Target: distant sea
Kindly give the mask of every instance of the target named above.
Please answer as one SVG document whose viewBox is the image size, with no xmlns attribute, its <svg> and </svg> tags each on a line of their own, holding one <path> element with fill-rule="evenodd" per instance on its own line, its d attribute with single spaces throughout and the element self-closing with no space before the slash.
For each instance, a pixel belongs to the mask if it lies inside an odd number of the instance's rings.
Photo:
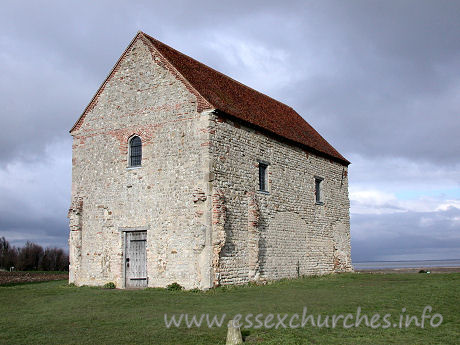
<svg viewBox="0 0 460 345">
<path fill-rule="evenodd" d="M 460 267 L 460 259 L 453 259 L 451 260 L 431 260 L 409 261 L 377 261 L 357 262 L 353 262 L 353 265 L 356 270 L 369 269 L 383 269 L 406 268 L 417 268 L 440 267 Z"/>
</svg>

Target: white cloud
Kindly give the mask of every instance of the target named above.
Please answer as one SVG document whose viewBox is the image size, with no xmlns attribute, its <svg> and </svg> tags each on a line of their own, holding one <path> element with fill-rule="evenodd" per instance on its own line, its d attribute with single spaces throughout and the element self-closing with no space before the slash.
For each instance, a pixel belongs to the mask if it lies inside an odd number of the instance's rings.
<svg viewBox="0 0 460 345">
<path fill-rule="evenodd" d="M 460 209 L 460 200 L 446 200 L 440 204 L 436 209 L 436 211 L 445 211 L 449 209 L 450 208 L 455 208 Z"/>
<path fill-rule="evenodd" d="M 267 47 L 263 42 L 257 41 L 248 37 L 244 38 L 240 36 L 220 32 L 209 35 L 207 45 L 216 56 L 220 56 L 223 61 L 222 65 L 229 74 L 235 76 L 234 78 L 258 90 L 272 90 L 281 89 L 290 83 L 295 82 L 299 75 L 292 66 L 293 62 L 289 53 L 285 50 L 279 48 Z"/>
<path fill-rule="evenodd" d="M 395 195 L 385 192 L 377 190 L 356 190 L 351 185 L 349 194 L 351 203 L 351 213 L 362 214 L 379 214 L 386 213 L 403 212 L 404 210 L 397 207 L 398 201 Z"/>
<path fill-rule="evenodd" d="M 412 161 L 407 159 L 385 157 L 366 158 L 359 155 L 353 155 L 349 173 L 350 179 L 350 189 L 351 213 L 358 214 L 377 214 L 407 212 L 429 212 L 444 211 L 451 207 L 460 209 L 460 165 L 454 165 L 450 169 L 442 168 L 433 163 Z"/>
</svg>

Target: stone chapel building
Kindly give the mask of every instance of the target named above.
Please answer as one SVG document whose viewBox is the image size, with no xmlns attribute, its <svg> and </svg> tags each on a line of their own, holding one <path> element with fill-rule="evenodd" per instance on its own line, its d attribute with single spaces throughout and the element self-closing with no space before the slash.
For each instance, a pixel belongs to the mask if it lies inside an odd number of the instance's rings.
<svg viewBox="0 0 460 345">
<path fill-rule="evenodd" d="M 70 282 L 79 285 L 101 285 L 112 281 L 119 287 L 161 287 L 176 282 L 187 288 L 207 289 L 222 284 L 234 284 L 351 270 L 348 183 L 347 175 L 349 162 L 290 107 L 248 87 L 152 38 L 140 31 L 133 39 L 70 132 L 73 137 L 72 180 L 72 197 L 69 211 L 70 227 Z"/>
</svg>

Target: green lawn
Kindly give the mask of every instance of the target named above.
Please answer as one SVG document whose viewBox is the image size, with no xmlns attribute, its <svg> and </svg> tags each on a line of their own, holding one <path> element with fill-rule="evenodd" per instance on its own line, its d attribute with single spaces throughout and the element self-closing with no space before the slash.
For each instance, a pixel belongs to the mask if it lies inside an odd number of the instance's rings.
<svg viewBox="0 0 460 345">
<path fill-rule="evenodd" d="M 248 343 L 273 344 L 458 344 L 460 337 L 460 274 L 347 274 L 286 280 L 263 286 L 249 286 L 233 288 L 221 288 L 206 292 L 167 291 L 162 289 L 133 290 L 129 291 L 84 287 L 72 287 L 61 281 L 4 286 L 0 286 L 0 343 L 5 344 L 225 344 L 226 327 L 210 329 L 206 326 L 187 328 L 184 323 L 179 327 L 165 328 L 164 315 L 186 313 L 199 315 L 205 312 L 211 316 L 226 314 L 227 321 L 236 314 L 252 314 L 253 328 L 242 329 Z M 361 313 L 369 316 L 391 314 L 391 327 L 373 329 L 364 325 L 347 329 L 343 328 L 343 320 L 339 321 L 336 328 L 314 327 L 309 323 L 303 328 L 255 328 L 255 315 L 261 313 L 262 322 L 269 313 L 274 314 L 274 325 L 278 322 L 276 314 L 289 314 L 284 323 L 289 327 L 289 319 L 297 312 L 301 319 L 304 305 L 308 308 L 307 314 L 326 316 L 352 313 L 354 318 L 346 325 L 355 323 L 356 309 L 361 306 Z M 407 308 L 406 315 L 421 317 L 423 308 L 428 305 L 433 308 L 431 315 L 438 313 L 443 316 L 443 321 L 437 329 L 430 326 L 430 319 L 425 320 L 425 328 L 413 326 L 393 329 L 393 323 L 398 323 L 402 308 Z M 297 318 L 292 321 L 297 326 Z"/>
</svg>

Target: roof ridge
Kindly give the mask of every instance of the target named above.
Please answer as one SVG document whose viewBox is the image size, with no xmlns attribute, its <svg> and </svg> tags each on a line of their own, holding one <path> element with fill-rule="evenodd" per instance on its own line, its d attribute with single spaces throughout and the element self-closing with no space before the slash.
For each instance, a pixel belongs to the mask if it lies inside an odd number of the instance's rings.
<svg viewBox="0 0 460 345">
<path fill-rule="evenodd" d="M 251 87 L 225 74 L 219 71 L 214 68 L 207 65 L 188 55 L 183 53 L 163 42 L 147 34 L 142 32 L 145 36 L 146 36 L 151 40 L 158 42 L 163 45 L 181 55 L 193 60 L 194 61 L 198 63 L 207 67 L 208 68 L 224 77 L 229 79 L 237 83 L 245 88 L 249 89 L 274 101 L 295 111 L 293 108 L 286 104 L 270 96 Z M 165 58 L 168 60 L 166 57 Z"/>
</svg>

